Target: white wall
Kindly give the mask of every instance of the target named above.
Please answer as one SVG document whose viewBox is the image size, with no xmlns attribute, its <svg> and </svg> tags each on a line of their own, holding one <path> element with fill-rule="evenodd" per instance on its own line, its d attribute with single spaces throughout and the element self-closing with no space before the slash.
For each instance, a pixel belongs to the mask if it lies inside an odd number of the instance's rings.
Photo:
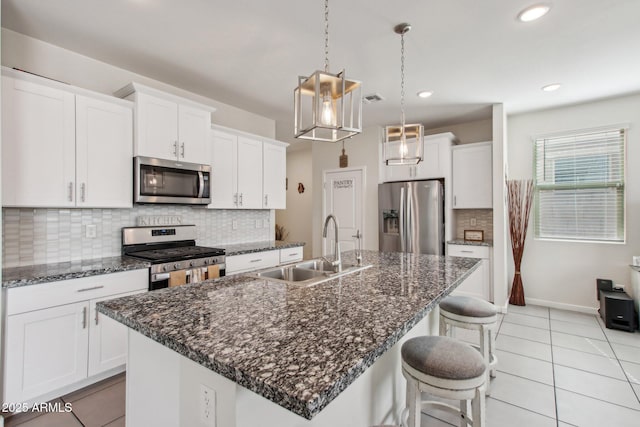
<svg viewBox="0 0 640 427">
<path fill-rule="evenodd" d="M 18 68 L 87 89 L 111 95 L 117 90 L 129 83 L 134 81 L 205 104 L 215 107 L 216 111 L 212 116 L 213 123 L 270 138 L 275 138 L 275 121 L 237 108 L 175 87 L 126 70 L 18 33 L 2 28 L 1 38 L 2 48 L 1 64 L 5 66 Z"/>
<path fill-rule="evenodd" d="M 528 231 L 522 264 L 522 275 L 526 300 L 530 302 L 588 311 L 596 306 L 595 278 L 607 278 L 630 287 L 630 264 L 632 255 L 640 255 L 640 114 L 640 94 L 636 94 L 561 108 L 509 116 L 507 120 L 508 136 L 508 167 L 510 179 L 526 179 L 532 177 L 533 163 L 532 136 L 553 132 L 577 130 L 625 123 L 629 124 L 626 161 L 626 244 L 616 244 L 546 241 L 534 239 L 532 220 Z M 513 278 L 513 263 L 510 255 L 509 280 Z"/>
<path fill-rule="evenodd" d="M 451 132 L 456 136 L 460 144 L 489 141 L 493 140 L 492 128 L 493 128 L 492 118 L 481 120 L 446 126 L 437 128 L 425 129 L 425 135 L 431 135 L 440 133 Z"/>
<path fill-rule="evenodd" d="M 288 188 L 286 192 L 286 210 L 276 210 L 276 223 L 285 227 L 289 233 L 287 241 L 298 241 L 305 242 L 304 251 L 304 259 L 312 258 L 312 230 L 311 225 L 313 192 L 312 155 L 311 142 L 287 149 L 287 170 Z M 298 183 L 303 183 L 304 193 L 298 193 Z"/>
<path fill-rule="evenodd" d="M 348 156 L 349 167 L 365 166 L 367 174 L 364 190 L 365 203 L 363 207 L 364 214 L 363 249 L 378 250 L 378 224 L 377 205 L 378 161 L 378 144 L 380 140 L 380 127 L 364 128 L 362 133 L 345 142 L 345 149 Z M 342 148 L 342 143 L 312 142 L 312 158 L 313 188 L 317 190 L 313 192 L 311 231 L 312 229 L 312 252 L 314 257 L 322 256 L 322 228 L 323 224 L 322 211 L 322 201 L 323 197 L 322 184 L 323 170 L 337 169 L 339 165 L 339 158 Z"/>
</svg>

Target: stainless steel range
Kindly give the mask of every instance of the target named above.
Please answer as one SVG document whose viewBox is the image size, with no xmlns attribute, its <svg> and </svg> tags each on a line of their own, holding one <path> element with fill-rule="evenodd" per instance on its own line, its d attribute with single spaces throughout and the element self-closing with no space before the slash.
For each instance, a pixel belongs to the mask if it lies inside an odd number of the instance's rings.
<svg viewBox="0 0 640 427">
<path fill-rule="evenodd" d="M 122 229 L 122 254 L 151 262 L 149 290 L 153 290 L 206 280 L 225 275 L 225 249 L 195 246 L 196 230 L 195 225 L 177 225 L 175 226 L 149 227 L 127 227 Z"/>
</svg>

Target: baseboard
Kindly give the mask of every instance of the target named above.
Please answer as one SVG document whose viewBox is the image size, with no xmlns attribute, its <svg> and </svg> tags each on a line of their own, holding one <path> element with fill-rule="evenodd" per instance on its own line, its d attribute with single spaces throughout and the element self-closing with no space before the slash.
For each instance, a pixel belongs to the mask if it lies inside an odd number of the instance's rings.
<svg viewBox="0 0 640 427">
<path fill-rule="evenodd" d="M 528 304 L 541 306 L 563 310 L 578 312 L 589 314 L 598 315 L 598 307 L 590 307 L 577 305 L 539 299 L 531 298 L 526 298 L 526 303 Z"/>
</svg>

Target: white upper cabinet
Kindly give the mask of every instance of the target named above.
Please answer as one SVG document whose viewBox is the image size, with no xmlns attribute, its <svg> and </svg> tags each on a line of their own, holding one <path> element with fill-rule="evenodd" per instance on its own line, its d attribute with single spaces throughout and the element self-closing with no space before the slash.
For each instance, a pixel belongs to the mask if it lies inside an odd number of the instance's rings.
<svg viewBox="0 0 640 427">
<path fill-rule="evenodd" d="M 259 209 L 264 208 L 262 197 L 263 175 L 263 169 L 262 148 L 263 144 L 261 140 L 242 136 L 238 136 L 238 155 L 237 177 L 238 189 L 238 204 L 240 208 L 249 209 Z"/>
<path fill-rule="evenodd" d="M 151 157 L 169 160 L 176 160 L 194 163 L 207 163 L 208 155 L 207 145 L 211 120 L 211 114 L 215 108 L 201 104 L 179 97 L 136 83 L 131 83 L 116 92 L 116 96 L 135 101 L 136 121 L 136 129 L 134 143 L 134 155 Z"/>
<path fill-rule="evenodd" d="M 212 171 L 211 176 L 211 202 L 208 208 L 229 209 L 283 209 L 286 205 L 285 190 L 286 168 L 286 143 L 266 139 L 253 135 L 221 127 L 216 125 L 211 132 L 210 154 Z"/>
<path fill-rule="evenodd" d="M 465 144 L 454 147 L 452 160 L 453 168 L 453 208 L 458 209 L 492 209 L 492 142 L 483 142 L 481 143 Z"/>
<path fill-rule="evenodd" d="M 264 208 L 271 209 L 286 209 L 286 145 L 278 142 L 270 142 L 264 141 L 263 146 L 263 196 Z"/>
<path fill-rule="evenodd" d="M 451 159 L 451 147 L 454 143 L 454 136 L 450 133 L 445 133 L 433 135 L 425 136 L 423 146 L 423 160 L 419 163 L 415 165 L 386 165 L 384 161 L 382 148 L 380 152 L 381 164 L 380 176 L 382 177 L 381 182 L 389 182 L 446 178 L 449 176 Z"/>
<path fill-rule="evenodd" d="M 128 102 L 13 70 L 3 69 L 2 84 L 2 206 L 25 207 L 132 207 L 132 104 Z"/>
<path fill-rule="evenodd" d="M 76 95 L 76 175 L 77 179 L 76 192 L 76 206 L 81 207 L 95 207 L 126 208 L 132 206 L 132 170 L 131 161 L 132 157 L 133 121 L 131 108 L 83 96 Z"/>
</svg>

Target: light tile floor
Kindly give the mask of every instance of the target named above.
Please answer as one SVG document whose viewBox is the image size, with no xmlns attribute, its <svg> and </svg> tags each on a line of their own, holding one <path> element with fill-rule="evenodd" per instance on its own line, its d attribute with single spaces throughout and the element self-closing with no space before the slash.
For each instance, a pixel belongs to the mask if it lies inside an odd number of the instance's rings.
<svg viewBox="0 0 640 427">
<path fill-rule="evenodd" d="M 486 403 L 487 427 L 543 427 L 598 426 L 635 427 L 640 425 L 640 334 L 607 329 L 597 316 L 533 306 L 509 306 L 509 314 L 501 316 L 496 344 L 498 360 L 497 377 L 492 380 L 492 392 Z M 24 414 L 14 416 L 5 421 L 6 427 L 120 427 L 125 425 L 125 378 L 123 374 L 60 398 L 63 403 L 71 402 L 74 410 L 70 413 L 51 413 L 39 416 Z M 423 414 L 422 425 L 440 427 L 459 426 L 458 418 L 441 411 L 429 411 L 429 415 Z M 455 334 L 458 339 L 477 344 L 477 334 L 470 331 L 458 329 Z"/>
<path fill-rule="evenodd" d="M 487 399 L 486 414 L 488 427 L 593 426 L 640 427 L 640 332 L 631 333 L 606 328 L 598 316 L 534 306 L 509 306 L 509 314 L 501 316 L 496 343 L 498 360 L 497 377 L 491 381 L 491 396 Z M 422 426 L 459 426 L 458 418 L 447 413 L 429 410 L 422 418 Z M 458 339 L 477 344 L 479 335 L 471 331 L 458 329 L 455 334 Z"/>
<path fill-rule="evenodd" d="M 62 401 L 61 408 L 66 403 L 71 403 L 73 412 L 53 412 L 40 415 L 31 413 L 17 414 L 5 420 L 5 427 L 105 427 L 125 427 L 125 373 L 110 378 L 88 387 L 69 394 L 55 401 Z"/>
</svg>

